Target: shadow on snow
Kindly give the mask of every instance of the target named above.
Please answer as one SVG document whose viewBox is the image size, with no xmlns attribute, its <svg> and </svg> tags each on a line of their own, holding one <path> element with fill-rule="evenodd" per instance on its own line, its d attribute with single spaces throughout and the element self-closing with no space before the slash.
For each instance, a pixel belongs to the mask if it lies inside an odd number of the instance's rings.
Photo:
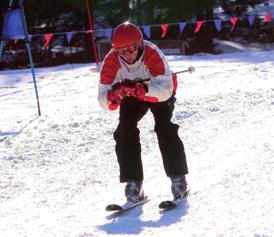
<svg viewBox="0 0 274 237">
<path fill-rule="evenodd" d="M 160 212 L 160 216 L 159 220 L 153 221 L 155 220 L 142 221 L 144 220 L 139 219 L 143 212 L 142 207 L 137 208 L 129 212 L 115 218 L 109 223 L 102 225 L 98 226 L 99 229 L 102 230 L 108 234 L 139 234 L 146 228 L 159 228 L 165 226 L 169 226 L 177 222 L 181 221 L 181 218 L 188 213 L 189 206 L 187 201 L 179 207 L 169 211 L 164 212 Z"/>
<path fill-rule="evenodd" d="M 37 117 L 31 120 L 27 123 L 18 131 L 12 131 L 4 132 L 0 131 L 0 142 L 2 142 L 6 140 L 8 138 L 13 138 L 21 133 L 22 133 L 23 130 L 33 122 L 40 117 Z"/>
</svg>

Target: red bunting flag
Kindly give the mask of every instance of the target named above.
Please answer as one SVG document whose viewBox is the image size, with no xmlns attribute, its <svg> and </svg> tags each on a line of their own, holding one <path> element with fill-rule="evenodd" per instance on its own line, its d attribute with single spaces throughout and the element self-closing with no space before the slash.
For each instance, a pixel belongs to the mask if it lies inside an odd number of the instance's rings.
<svg viewBox="0 0 274 237">
<path fill-rule="evenodd" d="M 48 45 L 50 42 L 54 34 L 52 33 L 48 34 L 45 34 L 44 37 L 46 41 L 44 45 L 44 47 L 48 46 Z"/>
<path fill-rule="evenodd" d="M 196 33 L 200 31 L 202 24 L 203 26 L 204 21 L 196 21 L 196 27 L 194 33 Z"/>
<path fill-rule="evenodd" d="M 269 22 L 270 22 L 272 17 L 269 13 L 269 15 L 266 15 L 265 18 L 266 21 Z"/>
<path fill-rule="evenodd" d="M 231 31 L 234 31 L 236 26 L 236 24 L 238 20 L 238 18 L 231 18 L 231 21 L 233 25 L 231 29 Z"/>
<path fill-rule="evenodd" d="M 166 35 L 168 27 L 168 24 L 161 24 L 162 32 L 163 30 L 161 37 L 162 38 L 164 38 Z"/>
</svg>

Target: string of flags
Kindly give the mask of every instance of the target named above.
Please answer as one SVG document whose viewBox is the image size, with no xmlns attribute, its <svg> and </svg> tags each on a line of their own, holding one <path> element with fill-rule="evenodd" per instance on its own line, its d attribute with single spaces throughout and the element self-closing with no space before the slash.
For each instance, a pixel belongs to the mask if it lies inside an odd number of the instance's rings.
<svg viewBox="0 0 274 237">
<path fill-rule="evenodd" d="M 154 27 L 161 27 L 162 32 L 161 37 L 161 38 L 165 38 L 168 30 L 168 27 L 172 25 L 178 25 L 179 27 L 179 33 L 183 32 L 187 24 L 195 24 L 194 33 L 198 33 L 201 29 L 204 23 L 207 22 L 212 22 L 213 20 L 216 30 L 220 32 L 222 28 L 222 22 L 228 20 L 213 19 L 211 20 L 188 21 L 186 21 L 177 23 L 159 24 L 141 26 L 145 35 L 149 40 L 151 37 L 151 28 Z M 33 37 L 42 36 L 43 36 L 45 41 L 43 46 L 46 47 L 48 46 L 54 35 L 66 35 L 66 38 L 69 45 L 74 35 L 80 33 L 90 34 L 93 30 L 86 30 L 84 31 L 80 31 L 62 32 L 42 34 L 37 34 L 29 35 L 29 39 L 30 41 Z M 112 27 L 107 29 L 98 29 L 93 31 L 95 34 L 100 31 L 104 33 L 105 37 L 110 40 L 112 36 L 112 31 L 113 31 Z M 235 18 L 230 18 L 229 20 L 232 24 L 231 31 L 234 31 L 236 27 L 238 21 L 242 19 L 243 18 L 237 17 L 233 17 Z M 272 17 L 271 13 L 263 16 L 262 17 L 266 23 L 270 24 Z M 248 17 L 249 26 L 252 27 L 253 24 L 256 16 L 250 15 Z M 15 44 L 18 40 L 14 40 Z"/>
</svg>

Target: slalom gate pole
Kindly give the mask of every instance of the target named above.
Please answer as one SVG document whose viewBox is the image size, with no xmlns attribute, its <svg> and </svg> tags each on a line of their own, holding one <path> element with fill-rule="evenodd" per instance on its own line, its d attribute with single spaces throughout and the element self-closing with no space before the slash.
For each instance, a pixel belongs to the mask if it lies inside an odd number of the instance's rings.
<svg viewBox="0 0 274 237">
<path fill-rule="evenodd" d="M 28 52 L 31 69 L 33 80 L 36 97 L 37 102 L 38 114 L 40 117 L 41 115 L 41 111 L 40 106 L 39 97 L 36 80 L 33 61 L 31 50 L 29 37 L 27 32 L 27 28 L 25 20 L 24 10 L 23 3 L 24 0 L 20 0 L 19 4 L 21 13 L 21 19 L 23 24 L 25 35 L 25 39 L 27 50 Z"/>
<path fill-rule="evenodd" d="M 4 49 L 4 40 L 2 41 L 0 41 L 0 61 L 1 61 L 3 49 Z"/>
<path fill-rule="evenodd" d="M 41 115 L 41 111 L 40 107 L 39 96 L 37 86 L 35 74 L 34 69 L 33 61 L 31 52 L 30 43 L 28 42 L 26 42 L 26 46 L 28 51 L 30 64 L 31 65 L 31 69 L 33 80 L 36 97 L 37 104 L 38 114 L 40 117 Z"/>
<path fill-rule="evenodd" d="M 89 0 L 86 0 L 86 6 L 88 15 L 89 23 L 90 30 L 91 40 L 93 50 L 94 54 L 97 67 L 99 66 L 98 53 L 97 55 L 96 43 L 94 37 L 92 23 L 92 18 L 89 6 Z"/>
<path fill-rule="evenodd" d="M 9 1 L 8 10 L 11 10 L 12 9 L 13 1 L 14 0 L 11 0 Z"/>
</svg>

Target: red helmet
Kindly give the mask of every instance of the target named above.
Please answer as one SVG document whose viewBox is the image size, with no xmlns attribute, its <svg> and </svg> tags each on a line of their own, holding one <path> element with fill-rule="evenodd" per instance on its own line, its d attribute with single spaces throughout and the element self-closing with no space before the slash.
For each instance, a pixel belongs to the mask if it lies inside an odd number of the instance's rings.
<svg viewBox="0 0 274 237">
<path fill-rule="evenodd" d="M 116 49 L 123 48 L 127 47 L 131 45 L 135 45 L 137 44 L 142 45 L 143 37 L 143 35 L 141 31 L 137 26 L 133 24 L 128 22 L 124 22 L 116 27 L 113 32 L 112 39 L 112 47 Z"/>
</svg>

